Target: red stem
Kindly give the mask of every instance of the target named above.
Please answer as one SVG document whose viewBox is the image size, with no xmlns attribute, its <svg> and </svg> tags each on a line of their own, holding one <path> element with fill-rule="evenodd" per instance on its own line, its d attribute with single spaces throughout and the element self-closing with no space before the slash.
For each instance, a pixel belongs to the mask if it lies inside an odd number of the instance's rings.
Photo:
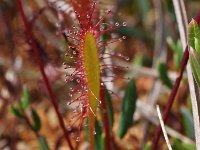
<svg viewBox="0 0 200 150">
<path fill-rule="evenodd" d="M 172 89 L 169 97 L 167 101 L 167 106 L 165 108 L 163 115 L 163 120 L 165 124 L 167 120 L 168 119 L 171 108 L 178 90 L 180 83 L 181 80 L 185 69 L 189 58 L 189 55 L 188 46 L 187 46 L 184 52 L 184 54 L 181 62 L 181 66 L 179 71 L 178 76 L 176 79 L 175 83 Z M 156 150 L 157 148 L 158 143 L 161 135 L 161 127 L 160 124 L 156 131 L 156 133 L 153 140 L 152 145 L 152 150 Z"/>
<path fill-rule="evenodd" d="M 17 3 L 18 9 L 23 20 L 27 35 L 28 35 L 29 41 L 32 48 L 34 50 L 34 54 L 37 60 L 38 65 L 44 81 L 46 87 L 52 104 L 54 108 L 59 121 L 60 126 L 63 131 L 65 137 L 69 145 L 70 149 L 74 150 L 73 149 L 73 147 L 71 143 L 70 139 L 66 130 L 64 122 L 58 108 L 58 106 L 56 102 L 56 100 L 50 85 L 49 82 L 49 81 L 44 70 L 44 66 L 38 50 L 36 44 L 34 40 L 33 35 L 30 29 L 30 26 L 25 16 L 21 1 L 22 0 L 17 0 Z"/>
<path fill-rule="evenodd" d="M 105 131 L 105 136 L 106 134 L 105 139 L 105 143 L 106 141 L 105 146 L 106 150 L 110 150 L 111 148 L 110 144 L 111 140 L 110 136 L 109 121 L 108 115 L 107 112 L 107 108 L 105 94 L 105 88 L 103 85 L 101 88 L 100 95 L 101 99 L 101 103 L 103 115 L 103 120 Z"/>
</svg>

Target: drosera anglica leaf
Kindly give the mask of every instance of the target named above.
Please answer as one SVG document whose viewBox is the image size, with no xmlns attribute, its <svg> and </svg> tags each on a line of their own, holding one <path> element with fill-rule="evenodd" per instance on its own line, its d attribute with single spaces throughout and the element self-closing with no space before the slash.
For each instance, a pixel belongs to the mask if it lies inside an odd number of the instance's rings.
<svg viewBox="0 0 200 150">
<path fill-rule="evenodd" d="M 86 79 L 88 83 L 88 89 L 89 103 L 92 113 L 96 113 L 97 106 L 99 102 L 100 86 L 100 67 L 98 55 L 98 51 L 95 38 L 93 34 L 94 33 L 89 32 L 88 31 L 83 39 L 84 40 L 83 49 L 83 64 L 85 69 Z"/>
<path fill-rule="evenodd" d="M 133 121 L 133 115 L 135 111 L 136 107 L 136 105 L 137 95 L 135 82 L 132 79 L 128 84 L 126 89 L 122 104 L 122 110 L 120 116 L 118 132 L 118 136 L 121 138 L 123 138 L 126 133 L 131 125 L 132 125 Z"/>
<path fill-rule="evenodd" d="M 65 69 L 69 69 L 73 73 L 66 74 L 66 81 L 67 83 L 71 82 L 76 83 L 76 87 L 70 88 L 69 96 L 71 100 L 68 103 L 68 105 L 74 104 L 76 105 L 73 118 L 70 121 L 70 125 L 74 126 L 75 123 L 81 128 L 85 121 L 85 118 L 89 118 L 90 136 L 94 136 L 92 132 L 94 129 L 96 116 L 96 112 L 97 108 L 100 103 L 100 85 L 104 83 L 104 78 L 107 74 L 105 73 L 113 67 L 120 67 L 110 64 L 106 64 L 105 59 L 113 57 L 113 53 L 107 51 L 106 49 L 112 44 L 116 42 L 120 42 L 125 39 L 125 36 L 121 37 L 117 37 L 107 36 L 106 39 L 102 36 L 106 33 L 110 33 L 113 30 L 125 25 L 125 22 L 121 25 L 118 23 L 108 23 L 106 19 L 108 15 L 110 15 L 112 11 L 110 10 L 99 10 L 99 7 L 95 9 L 97 2 L 96 0 L 70 0 L 76 15 L 76 19 L 73 26 L 65 29 L 62 32 L 66 37 L 68 41 L 68 50 L 65 57 L 69 57 L 72 62 L 64 62 Z M 106 82 L 113 81 L 110 77 Z M 94 144 L 92 137 L 90 142 Z M 104 14 L 100 17 L 99 14 Z M 125 57 L 121 56 L 120 57 L 125 59 Z"/>
</svg>

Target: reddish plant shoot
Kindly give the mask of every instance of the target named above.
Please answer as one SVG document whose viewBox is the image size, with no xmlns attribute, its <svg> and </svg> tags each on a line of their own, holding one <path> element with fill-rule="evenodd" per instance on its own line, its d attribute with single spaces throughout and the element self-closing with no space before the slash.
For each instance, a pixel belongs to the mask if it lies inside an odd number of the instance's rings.
<svg viewBox="0 0 200 150">
<path fill-rule="evenodd" d="M 71 0 L 71 2 L 76 18 L 73 26 L 69 28 L 65 28 L 62 32 L 67 38 L 68 48 L 66 55 L 66 57 L 71 59 L 71 63 L 64 63 L 66 69 L 72 73 L 66 74 L 66 81 L 67 83 L 71 82 L 76 83 L 76 87 L 70 88 L 69 96 L 71 97 L 71 101 L 67 105 L 76 105 L 76 109 L 73 111 L 74 115 L 71 120 L 71 126 L 77 123 L 80 129 L 85 122 L 85 118 L 89 118 L 90 145 L 94 145 L 94 139 L 93 137 L 95 133 L 94 124 L 96 116 L 97 109 L 101 101 L 100 92 L 102 85 L 104 85 L 103 77 L 106 76 L 106 71 L 111 69 L 121 67 L 105 63 L 105 59 L 111 58 L 115 53 L 105 51 L 109 48 L 110 44 L 121 41 L 127 37 L 124 36 L 120 38 L 118 37 L 110 38 L 108 43 L 101 36 L 107 32 L 109 33 L 113 30 L 121 26 L 119 23 L 112 24 L 106 22 L 106 19 L 111 12 L 111 10 L 101 10 L 96 7 L 98 1 L 94 0 Z M 127 59 L 129 59 L 121 55 L 117 56 Z M 126 23 L 122 23 L 122 26 L 126 26 Z M 81 137 L 77 137 L 77 141 L 79 141 Z"/>
</svg>

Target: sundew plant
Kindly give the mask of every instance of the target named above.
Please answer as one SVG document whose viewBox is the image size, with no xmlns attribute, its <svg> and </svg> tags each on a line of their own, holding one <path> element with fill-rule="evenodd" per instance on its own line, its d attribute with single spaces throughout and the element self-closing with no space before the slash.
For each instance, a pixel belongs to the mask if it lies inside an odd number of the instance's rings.
<svg viewBox="0 0 200 150">
<path fill-rule="evenodd" d="M 70 93 L 69 94 L 72 99 L 68 104 L 76 103 L 77 105 L 74 111 L 75 115 L 72 120 L 76 122 L 77 121 L 80 123 L 79 126 L 81 128 L 86 118 L 88 118 L 89 133 L 91 148 L 94 144 L 95 126 L 95 121 L 97 114 L 97 109 L 105 98 L 105 96 L 101 94 L 105 87 L 104 82 L 102 77 L 105 76 L 106 71 L 110 70 L 115 66 L 111 64 L 106 64 L 105 59 L 111 58 L 113 54 L 111 52 L 107 52 L 106 48 L 111 44 L 118 42 L 126 38 L 125 37 L 119 38 L 104 39 L 103 36 L 106 33 L 110 34 L 115 29 L 119 27 L 119 23 L 113 24 L 106 22 L 106 21 L 111 13 L 111 10 L 101 10 L 97 3 L 99 3 L 95 0 L 84 0 L 80 1 L 76 0 L 71 0 L 71 4 L 73 8 L 76 18 L 72 27 L 68 29 L 65 29 L 61 32 L 67 37 L 68 51 L 65 57 L 70 57 L 73 61 L 71 65 L 65 63 L 67 69 L 71 69 L 73 73 L 66 75 L 66 79 L 67 83 L 76 81 L 77 86 L 70 89 Z M 78 141 L 80 137 L 76 137 Z M 125 26 L 125 23 L 122 24 Z"/>
<path fill-rule="evenodd" d="M 39 51 L 38 43 L 35 39 L 33 34 L 31 31 L 31 25 L 27 20 L 23 9 L 21 0 L 17 1 L 19 11 L 25 26 L 28 36 L 30 45 L 34 51 L 37 61 L 39 67 L 49 95 L 59 121 L 60 126 L 68 143 L 70 148 L 74 150 L 69 134 L 66 132 L 72 132 L 76 137 L 76 143 L 81 141 L 80 135 L 83 128 L 87 125 L 88 129 L 85 134 L 89 132 L 88 136 L 91 150 L 99 148 L 103 150 L 104 144 L 106 149 L 110 149 L 114 145 L 111 145 L 112 137 L 112 131 L 113 119 L 114 117 L 110 93 L 113 94 L 112 89 L 107 89 L 106 84 L 108 82 L 113 82 L 114 75 L 112 73 L 113 69 L 127 69 L 126 66 L 113 65 L 110 59 L 113 57 L 117 57 L 126 60 L 130 59 L 120 54 L 115 54 L 109 46 L 115 43 L 121 42 L 127 38 L 125 36 L 119 37 L 115 35 L 114 37 L 112 33 L 117 28 L 126 26 L 126 22 L 122 22 L 121 26 L 118 22 L 108 21 L 113 12 L 109 9 L 101 8 L 104 4 L 94 0 L 84 0 L 80 1 L 76 0 L 72 0 L 67 2 L 60 2 L 63 6 L 67 4 L 69 8 L 65 13 L 71 18 L 72 22 L 70 27 L 62 18 L 58 29 L 60 34 L 65 40 L 65 44 L 67 44 L 67 50 L 65 56 L 64 63 L 66 71 L 65 79 L 67 85 L 73 85 L 74 82 L 76 86 L 71 86 L 68 94 L 70 98 L 67 103 L 68 106 L 73 105 L 74 109 L 72 118 L 67 118 L 67 125 L 65 125 L 64 121 L 58 109 L 59 109 L 49 81 L 46 73 L 44 64 Z M 126 92 L 124 99 L 127 99 L 123 105 L 123 112 L 121 115 L 119 130 L 119 137 L 122 138 L 130 127 L 133 113 L 134 113 L 136 96 L 135 89 L 135 85 L 131 82 L 129 84 L 129 88 Z M 40 146 L 49 147 L 44 137 L 38 133 L 40 129 L 38 126 L 36 131 L 35 126 L 40 124 L 40 119 L 36 111 L 32 111 L 33 117 L 36 125 L 31 125 L 28 118 L 25 113 L 25 108 L 18 110 L 18 107 L 12 106 L 11 111 L 20 118 L 24 118 L 29 126 L 39 138 L 39 142 Z M 49 2 L 49 6 L 57 11 L 59 16 L 61 13 L 62 6 L 57 7 L 57 3 L 61 1 L 54 1 Z M 29 100 L 26 98 L 18 105 L 24 105 Z M 102 130 L 100 124 L 103 124 L 105 137 L 101 134 Z M 77 132 L 71 131 L 73 128 L 77 128 Z M 43 8 L 34 19 L 44 10 Z M 133 94 L 131 93 L 130 89 L 134 90 Z M 133 96 L 133 101 L 129 98 Z"/>
</svg>

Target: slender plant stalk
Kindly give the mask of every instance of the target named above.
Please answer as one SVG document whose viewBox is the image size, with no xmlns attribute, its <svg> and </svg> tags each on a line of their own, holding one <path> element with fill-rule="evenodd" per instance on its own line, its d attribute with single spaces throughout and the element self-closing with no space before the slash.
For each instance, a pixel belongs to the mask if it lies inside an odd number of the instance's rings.
<svg viewBox="0 0 200 150">
<path fill-rule="evenodd" d="M 163 116 L 163 122 L 166 123 L 167 119 L 168 119 L 171 108 L 175 99 L 175 97 L 177 93 L 178 89 L 180 85 L 181 80 L 185 69 L 189 58 L 189 54 L 188 47 L 186 47 L 181 63 L 181 66 L 179 70 L 178 77 L 177 77 L 174 85 L 172 89 L 169 97 L 167 101 L 167 106 L 165 108 Z M 153 140 L 152 145 L 152 150 L 156 150 L 157 148 L 158 143 L 161 135 L 161 126 L 159 126 L 156 131 L 156 133 Z"/>
<path fill-rule="evenodd" d="M 59 111 L 58 106 L 56 102 L 56 100 L 51 87 L 49 83 L 49 81 L 44 70 L 44 66 L 38 49 L 34 40 L 33 35 L 30 29 L 30 26 L 25 16 L 24 11 L 23 9 L 21 0 L 17 0 L 17 3 L 18 9 L 22 18 L 29 40 L 29 42 L 31 46 L 34 51 L 34 54 L 36 58 L 38 65 L 44 81 L 46 87 L 52 104 L 54 108 L 59 121 L 60 126 L 63 131 L 65 137 L 69 145 L 70 149 L 74 150 L 68 134 L 66 129 L 65 126 L 63 119 Z"/>
<path fill-rule="evenodd" d="M 95 119 L 92 113 L 89 113 L 89 138 L 90 146 L 90 150 L 94 150 L 95 141 L 94 137 L 95 123 Z"/>
<path fill-rule="evenodd" d="M 101 105 L 103 114 L 103 118 L 105 133 L 105 146 L 106 150 L 110 150 L 111 148 L 110 144 L 111 140 L 110 134 L 109 121 L 108 115 L 107 112 L 106 98 L 105 95 L 105 87 L 103 86 L 101 86 L 100 96 L 101 100 Z"/>
</svg>

